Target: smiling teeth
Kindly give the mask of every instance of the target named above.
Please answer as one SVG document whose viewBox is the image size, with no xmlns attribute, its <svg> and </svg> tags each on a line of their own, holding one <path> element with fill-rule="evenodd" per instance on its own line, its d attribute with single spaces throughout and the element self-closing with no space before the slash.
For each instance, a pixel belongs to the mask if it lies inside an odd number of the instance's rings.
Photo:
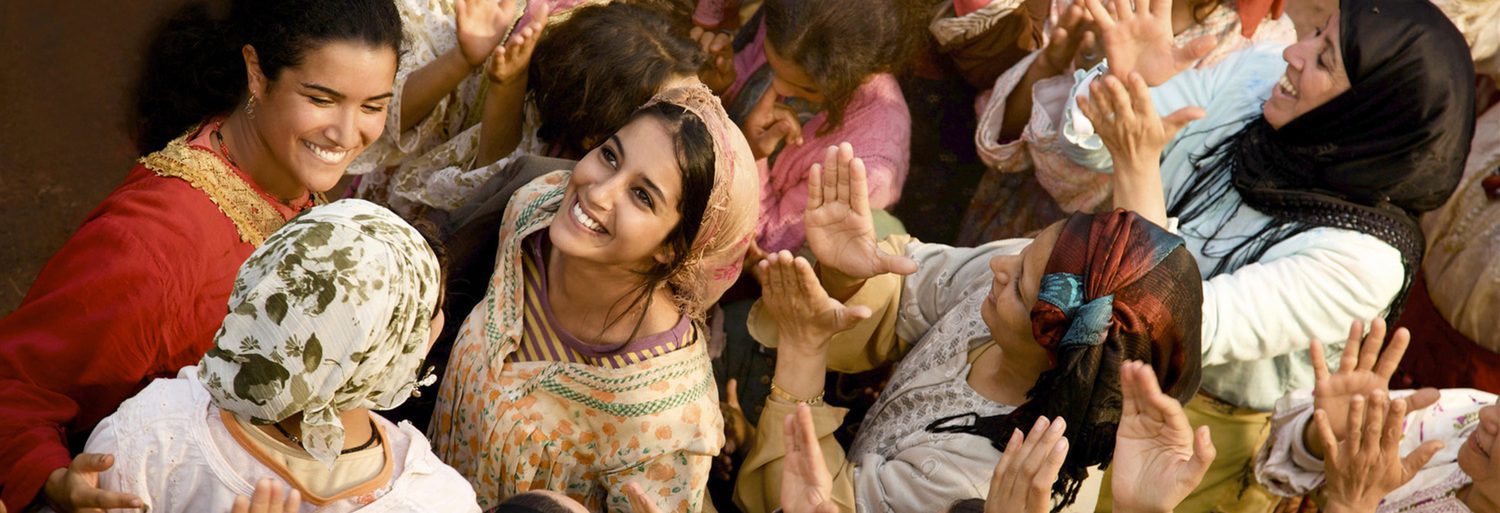
<svg viewBox="0 0 1500 513">
<path fill-rule="evenodd" d="M 607 233 L 601 224 L 595 221 L 583 212 L 580 205 L 575 203 L 571 211 L 572 214 L 577 221 L 588 229 L 601 234 Z"/>
<path fill-rule="evenodd" d="M 339 152 L 325 150 L 307 141 L 303 141 L 304 146 L 311 150 L 318 158 L 330 164 L 336 164 L 342 161 L 348 155 L 348 150 Z"/>
<path fill-rule="evenodd" d="M 1293 97 L 1297 97 L 1297 91 L 1287 75 L 1283 75 L 1278 82 L 1277 85 L 1284 94 Z"/>
</svg>

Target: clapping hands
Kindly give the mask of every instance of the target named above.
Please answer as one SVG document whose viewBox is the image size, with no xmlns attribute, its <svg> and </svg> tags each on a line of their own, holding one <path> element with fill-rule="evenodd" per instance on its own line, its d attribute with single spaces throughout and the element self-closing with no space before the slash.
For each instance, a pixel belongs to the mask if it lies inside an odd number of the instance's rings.
<svg viewBox="0 0 1500 513">
<path fill-rule="evenodd" d="M 498 83 L 509 83 L 524 75 L 529 67 L 531 58 L 545 28 L 550 11 L 547 3 L 541 2 L 537 6 L 532 19 L 527 25 L 518 29 L 504 45 L 493 47 L 492 56 L 485 70 L 487 77 L 492 81 Z"/>
<path fill-rule="evenodd" d="M 471 68 L 479 66 L 500 44 L 515 18 L 520 0 L 455 0 L 454 6 L 458 45 L 464 59 Z"/>
<path fill-rule="evenodd" d="M 1103 44 L 1105 56 L 1108 60 L 1111 74 L 1122 80 L 1134 73 L 1139 73 L 1147 85 L 1154 87 L 1163 83 L 1180 72 L 1192 66 L 1212 49 L 1215 42 L 1211 36 L 1203 36 L 1182 47 L 1175 46 L 1172 22 L 1172 0 L 1085 0 L 1087 10 L 1094 22 L 1094 28 Z"/>
</svg>

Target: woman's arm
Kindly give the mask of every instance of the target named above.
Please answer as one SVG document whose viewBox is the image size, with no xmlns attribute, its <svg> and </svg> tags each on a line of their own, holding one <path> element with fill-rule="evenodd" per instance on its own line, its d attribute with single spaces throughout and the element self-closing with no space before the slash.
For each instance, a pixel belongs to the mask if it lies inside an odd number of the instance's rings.
<svg viewBox="0 0 1500 513">
<path fill-rule="evenodd" d="M 547 3 L 540 3 L 531 22 L 523 28 L 504 46 L 496 48 L 486 72 L 491 88 L 485 99 L 478 154 L 474 167 L 486 166 L 513 152 L 519 145 L 523 137 L 524 103 L 527 90 L 529 62 L 545 27 L 549 11 Z"/>
<path fill-rule="evenodd" d="M 410 73 L 406 78 L 402 87 L 399 109 L 399 131 L 403 132 L 417 125 L 475 68 L 482 64 L 502 41 L 515 17 L 516 2 L 497 2 L 485 0 L 454 0 L 457 46 L 442 53 L 433 61 Z M 423 12 L 427 15 L 441 15 L 437 13 Z"/>
</svg>

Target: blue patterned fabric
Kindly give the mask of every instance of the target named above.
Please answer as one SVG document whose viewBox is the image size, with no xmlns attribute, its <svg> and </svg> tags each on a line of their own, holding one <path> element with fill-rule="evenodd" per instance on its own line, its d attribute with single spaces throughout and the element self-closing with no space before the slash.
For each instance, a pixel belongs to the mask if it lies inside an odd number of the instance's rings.
<svg viewBox="0 0 1500 513">
<path fill-rule="evenodd" d="M 1042 276 L 1038 299 L 1053 304 L 1063 311 L 1071 323 L 1060 343 L 1060 349 L 1077 345 L 1091 346 L 1100 344 L 1105 340 L 1111 319 L 1114 295 L 1106 295 L 1084 303 L 1083 279 L 1080 275 L 1069 273 L 1053 273 Z"/>
</svg>

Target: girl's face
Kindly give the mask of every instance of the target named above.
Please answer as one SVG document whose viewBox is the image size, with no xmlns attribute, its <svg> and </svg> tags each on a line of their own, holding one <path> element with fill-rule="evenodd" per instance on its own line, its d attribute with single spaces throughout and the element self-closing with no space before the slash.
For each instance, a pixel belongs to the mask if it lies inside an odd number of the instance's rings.
<svg viewBox="0 0 1500 513">
<path fill-rule="evenodd" d="M 664 246 L 665 240 L 682 218 L 679 209 L 682 190 L 682 179 L 673 138 L 663 121 L 655 116 L 648 115 L 636 118 L 581 159 L 574 169 L 557 216 L 549 230 L 550 240 L 563 254 L 595 263 L 625 266 L 633 270 L 649 269 L 655 263 L 670 263 L 673 256 Z"/>
<path fill-rule="evenodd" d="M 1339 16 L 1335 10 L 1321 28 L 1303 36 L 1300 41 L 1284 50 L 1283 55 L 1288 65 L 1285 74 L 1273 89 L 1271 96 L 1263 105 L 1263 116 L 1272 127 L 1279 129 L 1294 119 L 1324 104 L 1350 89 L 1350 84 L 1345 70 L 1339 43 Z"/>
<path fill-rule="evenodd" d="M 1016 352 L 1046 352 L 1035 341 L 1030 317 L 1032 308 L 1038 297 L 1041 278 L 1061 230 L 1062 223 L 1055 223 L 1038 234 L 1033 242 L 1016 255 L 999 255 L 991 259 L 990 266 L 994 274 L 990 293 L 980 307 L 981 315 L 993 337 L 1008 354 Z"/>
<path fill-rule="evenodd" d="M 334 41 L 306 51 L 299 66 L 284 68 L 275 82 L 269 82 L 262 73 L 253 48 L 246 45 L 244 52 L 250 71 L 250 90 L 255 98 L 251 123 L 259 140 L 255 142 L 267 151 L 271 163 L 282 171 L 261 185 L 273 194 L 289 199 L 304 195 L 307 191 L 322 192 L 331 189 L 342 177 L 349 163 L 382 134 L 392 93 L 397 60 L 394 50 L 345 41 Z"/>
<path fill-rule="evenodd" d="M 778 95 L 784 97 L 798 97 L 818 105 L 825 101 L 825 97 L 811 77 L 802 66 L 790 60 L 782 57 L 767 40 L 764 44 L 764 48 L 768 63 L 772 71 L 772 86 Z"/>
</svg>

